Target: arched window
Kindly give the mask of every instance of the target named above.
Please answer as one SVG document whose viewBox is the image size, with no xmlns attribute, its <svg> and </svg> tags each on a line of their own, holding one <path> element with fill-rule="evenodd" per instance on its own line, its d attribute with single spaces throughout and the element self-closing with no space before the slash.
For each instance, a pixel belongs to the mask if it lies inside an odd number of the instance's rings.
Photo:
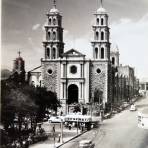
<svg viewBox="0 0 148 148">
<path fill-rule="evenodd" d="M 97 25 L 99 25 L 99 18 L 97 18 Z"/>
<path fill-rule="evenodd" d="M 53 59 L 55 59 L 56 55 L 56 50 L 57 49 L 53 48 L 52 53 L 53 57 L 52 55 Z"/>
<path fill-rule="evenodd" d="M 51 40 L 51 34 L 52 33 L 48 32 L 48 39 Z"/>
<path fill-rule="evenodd" d="M 50 55 L 50 50 L 51 49 L 47 48 L 47 56 L 49 59 Z"/>
<path fill-rule="evenodd" d="M 95 57 L 97 60 L 98 56 L 98 48 L 95 48 Z"/>
<path fill-rule="evenodd" d="M 56 19 L 54 17 L 53 21 L 53 25 L 56 25 Z"/>
<path fill-rule="evenodd" d="M 101 25 L 105 24 L 104 23 L 104 19 L 102 17 L 101 19 Z"/>
<path fill-rule="evenodd" d="M 104 59 L 104 48 L 101 48 L 101 59 Z"/>
<path fill-rule="evenodd" d="M 96 40 L 100 39 L 99 38 L 99 34 L 100 33 L 96 32 Z"/>
<path fill-rule="evenodd" d="M 49 18 L 49 25 L 51 25 L 51 18 Z"/>
<path fill-rule="evenodd" d="M 56 32 L 53 32 L 53 40 L 56 40 Z"/>
<path fill-rule="evenodd" d="M 116 58 L 112 57 L 112 62 L 113 66 L 115 63 L 115 59 Z"/>
<path fill-rule="evenodd" d="M 102 30 L 101 35 L 101 40 L 104 40 L 104 32 Z"/>
</svg>

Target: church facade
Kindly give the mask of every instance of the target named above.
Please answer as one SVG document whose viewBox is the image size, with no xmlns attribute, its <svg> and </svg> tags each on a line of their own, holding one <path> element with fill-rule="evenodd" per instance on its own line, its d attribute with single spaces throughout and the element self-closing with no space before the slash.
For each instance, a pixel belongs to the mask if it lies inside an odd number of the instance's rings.
<svg viewBox="0 0 148 148">
<path fill-rule="evenodd" d="M 65 114 L 69 112 L 69 106 L 79 103 L 84 104 L 90 104 L 94 102 L 96 97 L 95 96 L 95 92 L 99 92 L 101 97 L 98 101 L 105 109 L 105 105 L 110 103 L 112 99 L 111 83 L 112 79 L 111 72 L 110 49 L 110 43 L 109 39 L 110 34 L 108 24 L 108 15 L 105 9 L 101 5 L 94 15 L 95 19 L 95 23 L 92 27 L 93 33 L 93 41 L 91 42 L 93 54 L 93 58 L 89 59 L 84 54 L 79 52 L 79 50 L 73 49 L 68 50 L 70 51 L 64 52 L 63 30 L 62 25 L 62 17 L 54 1 L 53 8 L 47 14 L 47 22 L 45 26 L 45 39 L 43 42 L 44 57 L 41 60 L 41 66 L 34 69 L 29 72 L 29 80 L 30 84 L 32 83 L 36 86 L 42 86 L 47 88 L 47 90 L 57 93 L 57 97 L 61 103 L 61 111 Z"/>
</svg>

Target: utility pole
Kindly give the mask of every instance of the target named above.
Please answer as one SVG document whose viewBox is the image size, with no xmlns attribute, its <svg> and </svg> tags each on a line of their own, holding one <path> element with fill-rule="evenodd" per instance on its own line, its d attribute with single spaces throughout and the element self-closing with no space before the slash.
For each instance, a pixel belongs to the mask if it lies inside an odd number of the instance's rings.
<svg viewBox="0 0 148 148">
<path fill-rule="evenodd" d="M 78 134 L 78 128 L 79 120 L 78 122 L 79 118 L 77 118 L 77 136 Z"/>
<path fill-rule="evenodd" d="M 63 143 L 63 120 L 61 118 L 61 143 Z"/>
</svg>

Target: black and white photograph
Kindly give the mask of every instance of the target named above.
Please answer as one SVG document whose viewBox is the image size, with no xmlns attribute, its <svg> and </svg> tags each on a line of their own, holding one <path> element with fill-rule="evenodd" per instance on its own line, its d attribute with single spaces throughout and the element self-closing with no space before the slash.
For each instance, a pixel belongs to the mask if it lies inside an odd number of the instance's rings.
<svg viewBox="0 0 148 148">
<path fill-rule="evenodd" d="M 0 147 L 3 148 L 148 148 L 148 0 L 1 0 L 1 62 L 0 66 L 1 72 L 0 92 L 1 96 L 0 103 Z"/>
</svg>

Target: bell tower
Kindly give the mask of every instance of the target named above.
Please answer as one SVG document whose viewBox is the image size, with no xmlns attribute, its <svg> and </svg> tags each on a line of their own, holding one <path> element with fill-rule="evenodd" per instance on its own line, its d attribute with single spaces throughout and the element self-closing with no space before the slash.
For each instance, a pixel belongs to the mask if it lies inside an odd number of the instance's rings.
<svg viewBox="0 0 148 148">
<path fill-rule="evenodd" d="M 100 7 L 99 7 L 94 15 L 95 15 L 95 22 L 93 26 L 92 25 L 93 31 L 93 41 L 91 42 L 93 51 L 93 57 L 91 61 L 90 76 L 90 83 L 91 95 L 90 97 L 92 102 L 95 101 L 96 101 L 95 97 L 96 91 L 100 93 L 101 95 L 101 100 L 97 100 L 101 104 L 103 104 L 103 108 L 105 108 L 105 105 L 110 102 L 111 98 L 111 86 L 110 88 L 111 80 L 111 74 L 110 55 L 110 45 L 109 38 L 110 34 L 108 24 L 108 16 L 107 12 L 103 7 L 102 0 L 100 0 Z"/>
<path fill-rule="evenodd" d="M 62 20 L 62 16 L 61 16 L 59 11 L 56 7 L 56 0 L 53 0 L 53 8 L 46 14 L 47 18 L 47 22 L 45 26 L 44 25 L 45 29 L 45 41 L 43 41 L 44 51 L 44 55 L 45 59 L 49 60 L 58 59 L 63 54 L 64 50 L 63 35 Z"/>
<path fill-rule="evenodd" d="M 110 34 L 108 24 L 108 16 L 107 12 L 103 7 L 102 0 L 100 2 L 100 7 L 94 15 L 95 15 L 95 24 L 93 26 L 94 39 L 93 40 L 91 43 L 92 43 L 93 51 L 93 59 L 95 60 L 108 61 L 110 58 L 110 45 L 109 38 Z"/>
</svg>

